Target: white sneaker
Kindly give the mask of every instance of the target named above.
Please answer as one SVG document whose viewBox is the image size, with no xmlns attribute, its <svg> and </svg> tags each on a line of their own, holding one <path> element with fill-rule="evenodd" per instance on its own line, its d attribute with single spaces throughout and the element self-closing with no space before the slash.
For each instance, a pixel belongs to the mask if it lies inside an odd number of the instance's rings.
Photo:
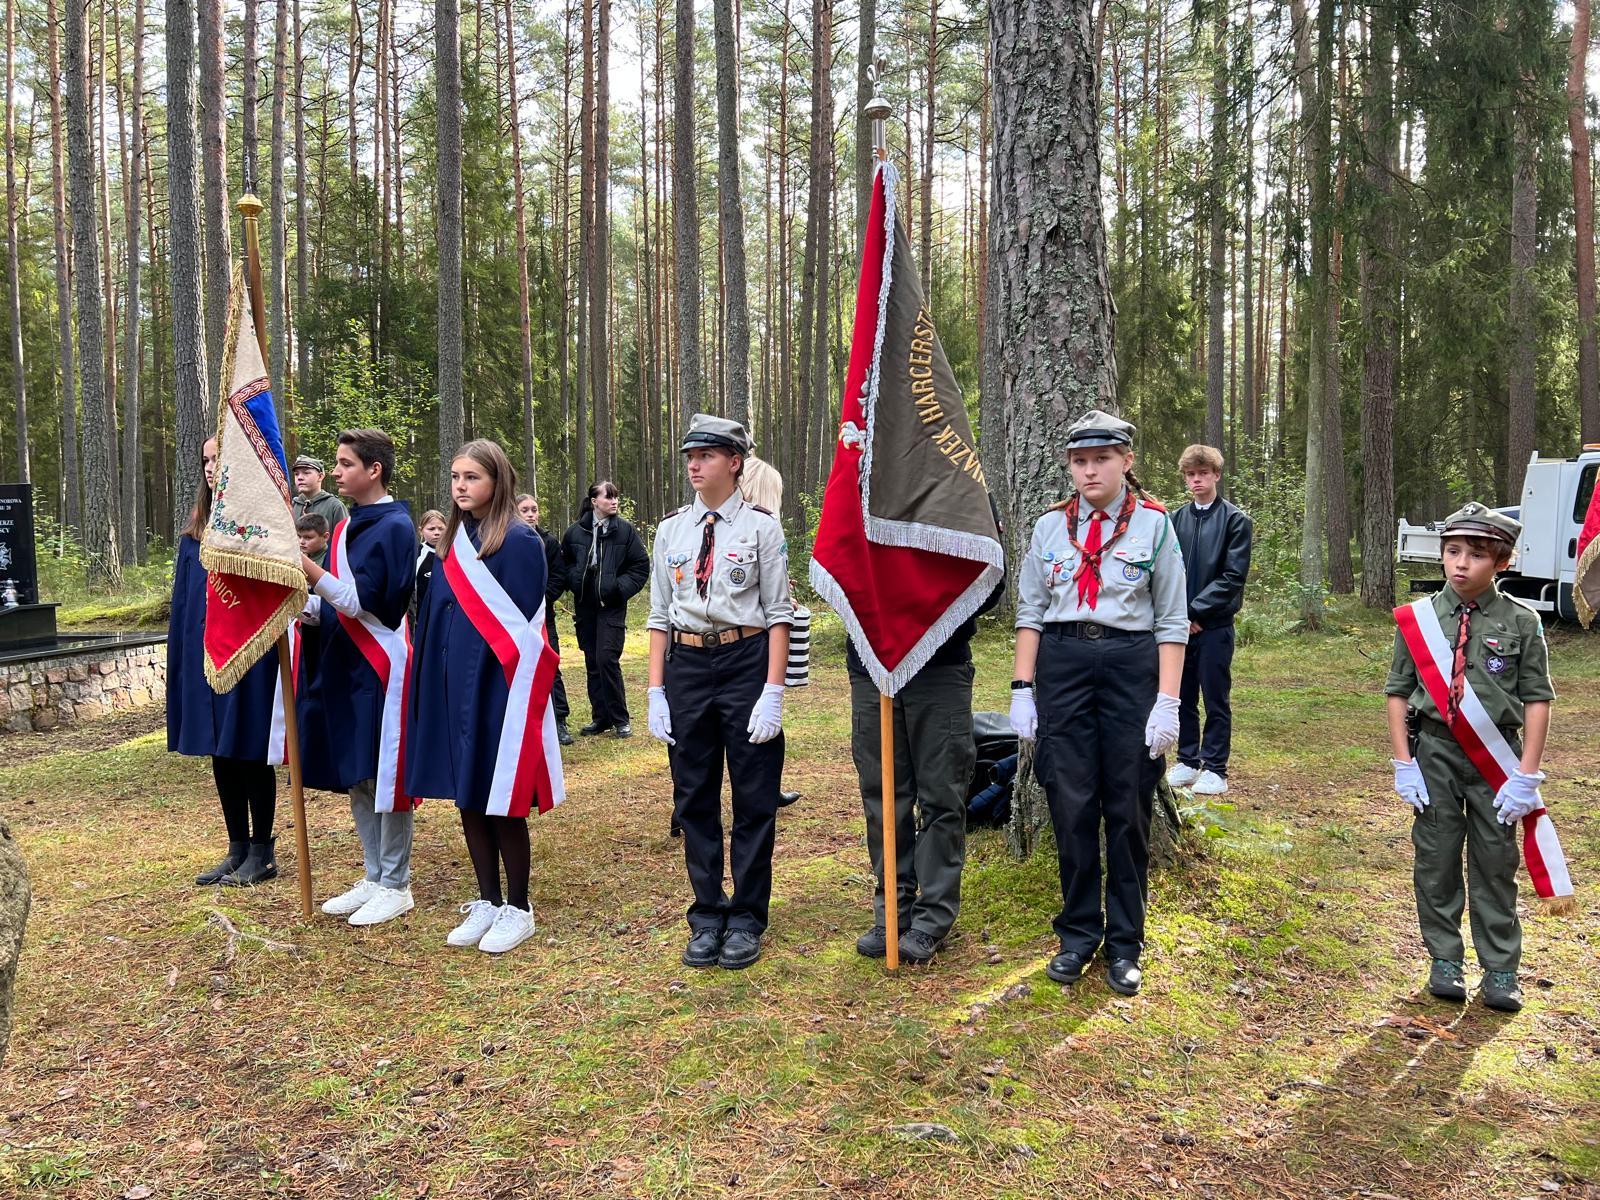
<svg viewBox="0 0 1600 1200">
<path fill-rule="evenodd" d="M 414 907 L 414 900 L 409 887 L 394 889 L 379 886 L 365 904 L 348 919 L 351 926 L 368 926 L 383 923 L 401 915 Z"/>
<path fill-rule="evenodd" d="M 1176 788 L 1188 787 L 1194 783 L 1201 773 L 1199 769 L 1180 762 L 1172 767 L 1167 773 L 1166 780 L 1169 786 Z"/>
<path fill-rule="evenodd" d="M 496 912 L 492 926 L 477 945 L 479 950 L 490 953 L 502 953 L 512 949 L 533 935 L 535 931 L 535 923 L 532 913 L 506 904 Z"/>
<path fill-rule="evenodd" d="M 1227 778 L 1209 770 L 1203 770 L 1194 781 L 1192 788 L 1193 793 L 1197 795 L 1222 795 L 1228 793 L 1229 787 Z"/>
<path fill-rule="evenodd" d="M 375 881 L 363 879 L 346 892 L 328 899 L 321 907 L 322 913 L 338 916 L 348 916 L 361 908 L 379 888 L 379 884 Z"/>
<path fill-rule="evenodd" d="M 466 919 L 447 935 L 447 945 L 455 947 L 467 947 L 476 946 L 493 925 L 498 911 L 497 907 L 486 900 L 479 899 L 460 906 L 459 911 L 466 914 Z"/>
</svg>

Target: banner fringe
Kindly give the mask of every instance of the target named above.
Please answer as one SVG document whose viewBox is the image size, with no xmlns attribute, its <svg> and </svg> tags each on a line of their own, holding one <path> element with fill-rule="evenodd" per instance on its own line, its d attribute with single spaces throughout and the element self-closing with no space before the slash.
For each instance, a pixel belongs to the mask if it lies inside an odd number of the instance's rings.
<svg viewBox="0 0 1600 1200">
<path fill-rule="evenodd" d="M 1537 906 L 1544 915 L 1555 917 L 1567 917 L 1576 916 L 1580 911 L 1580 907 L 1574 895 L 1550 897 L 1537 897 Z"/>
<path fill-rule="evenodd" d="M 1600 590 L 1600 536 L 1596 536 L 1586 546 L 1575 567 L 1573 590 L 1574 605 L 1580 625 L 1586 629 L 1590 627 L 1596 614 L 1593 606 L 1589 600 L 1584 587 L 1584 576 L 1592 571 L 1597 573 L 1595 582 L 1591 585 Z"/>
<path fill-rule="evenodd" d="M 202 652 L 205 675 L 214 692 L 223 693 L 233 689 L 287 630 L 289 621 L 305 607 L 305 593 L 303 588 L 298 594 L 291 592 L 259 629 L 220 666 L 214 664 L 209 654 Z"/>
</svg>

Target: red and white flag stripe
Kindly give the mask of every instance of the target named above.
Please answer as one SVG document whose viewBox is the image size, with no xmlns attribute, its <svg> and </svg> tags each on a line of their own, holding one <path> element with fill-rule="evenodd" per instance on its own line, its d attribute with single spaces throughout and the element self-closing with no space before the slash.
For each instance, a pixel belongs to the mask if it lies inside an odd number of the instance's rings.
<svg viewBox="0 0 1600 1200">
<path fill-rule="evenodd" d="M 549 700 L 560 659 L 545 634 L 544 601 L 529 620 L 481 559 L 464 527 L 460 525 L 441 564 L 460 608 L 500 662 L 509 690 L 486 811 L 489 815 L 523 817 L 536 808 L 545 813 L 565 799 L 565 793 L 555 714 Z"/>
<path fill-rule="evenodd" d="M 409 811 L 415 803 L 403 790 L 402 769 L 405 746 L 404 729 L 409 690 L 411 649 L 407 621 L 403 615 L 398 629 L 391 629 L 368 613 L 356 619 L 337 613 L 342 625 L 384 686 L 384 703 L 381 720 L 374 809 L 378 812 Z M 327 571 L 339 579 L 354 583 L 345 573 L 348 519 L 338 522 L 330 549 Z M 324 605 L 324 611 L 332 609 L 332 605 Z"/>
<path fill-rule="evenodd" d="M 1449 712 L 1449 683 L 1453 662 L 1453 649 L 1435 611 L 1432 597 L 1425 596 L 1410 604 L 1397 607 L 1393 613 L 1424 686 L 1441 714 Z M 1503 734 L 1491 719 L 1469 682 L 1464 691 L 1456 717 L 1449 727 L 1465 753 L 1490 787 L 1497 790 L 1521 765 Z M 1522 819 L 1524 860 L 1537 894 L 1545 900 L 1573 896 L 1573 887 L 1562 847 L 1546 809 L 1542 806 Z"/>
</svg>

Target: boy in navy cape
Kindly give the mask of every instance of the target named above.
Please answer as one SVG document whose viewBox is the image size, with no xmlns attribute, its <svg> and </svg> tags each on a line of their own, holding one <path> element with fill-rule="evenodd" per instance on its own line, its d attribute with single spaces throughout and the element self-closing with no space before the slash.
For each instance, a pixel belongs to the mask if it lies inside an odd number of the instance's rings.
<svg viewBox="0 0 1600 1200">
<path fill-rule="evenodd" d="M 460 907 L 466 918 L 446 939 L 449 945 L 498 953 L 513 949 L 535 932 L 529 900 L 530 849 L 528 819 L 531 811 L 547 811 L 563 798 L 562 774 L 551 695 L 558 659 L 545 627 L 547 570 L 545 544 L 517 515 L 515 469 L 497 443 L 480 439 L 464 445 L 451 462 L 452 504 L 436 570 L 419 614 L 406 735 L 406 785 L 413 794 L 452 798 L 458 807 L 480 897 Z"/>
<path fill-rule="evenodd" d="M 276 776 L 268 761 L 268 741 L 278 669 L 276 649 L 265 654 L 233 689 L 218 695 L 205 678 L 203 644 L 207 574 L 199 559 L 199 540 L 210 520 L 218 441 L 211 437 L 202 448 L 204 478 L 190 522 L 180 538 L 175 564 L 168 637 L 166 686 L 167 750 L 189 756 L 209 756 L 229 838 L 229 849 L 221 862 L 195 879 L 196 884 L 252 885 L 277 876 L 273 831 L 276 800 Z"/>
<path fill-rule="evenodd" d="M 325 902 L 322 910 L 358 926 L 382 923 L 410 910 L 414 904 L 409 885 L 413 819 L 412 800 L 402 787 L 405 682 L 408 674 L 409 640 L 406 617 L 415 581 L 416 534 L 407 507 L 387 494 L 396 456 L 393 441 L 379 429 L 358 429 L 341 432 L 333 474 L 341 493 L 354 503 L 348 517 L 335 528 L 326 572 L 307 558 L 304 564 L 312 595 L 303 618 L 306 643 L 304 686 L 297 698 L 305 786 L 348 793 L 364 856 L 365 877 L 348 891 Z"/>
</svg>

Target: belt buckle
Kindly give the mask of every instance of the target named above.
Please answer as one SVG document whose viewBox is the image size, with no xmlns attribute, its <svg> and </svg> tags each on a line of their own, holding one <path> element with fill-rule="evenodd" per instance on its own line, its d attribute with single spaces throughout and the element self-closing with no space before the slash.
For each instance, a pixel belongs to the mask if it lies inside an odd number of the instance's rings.
<svg viewBox="0 0 1600 1200">
<path fill-rule="evenodd" d="M 701 640 L 702 648 L 717 648 L 721 643 L 721 635 L 719 631 L 713 631 L 703 634 Z"/>
<path fill-rule="evenodd" d="M 1099 640 L 1103 634 L 1103 627 L 1093 623 L 1084 623 L 1081 628 L 1084 637 L 1089 640 Z"/>
</svg>

